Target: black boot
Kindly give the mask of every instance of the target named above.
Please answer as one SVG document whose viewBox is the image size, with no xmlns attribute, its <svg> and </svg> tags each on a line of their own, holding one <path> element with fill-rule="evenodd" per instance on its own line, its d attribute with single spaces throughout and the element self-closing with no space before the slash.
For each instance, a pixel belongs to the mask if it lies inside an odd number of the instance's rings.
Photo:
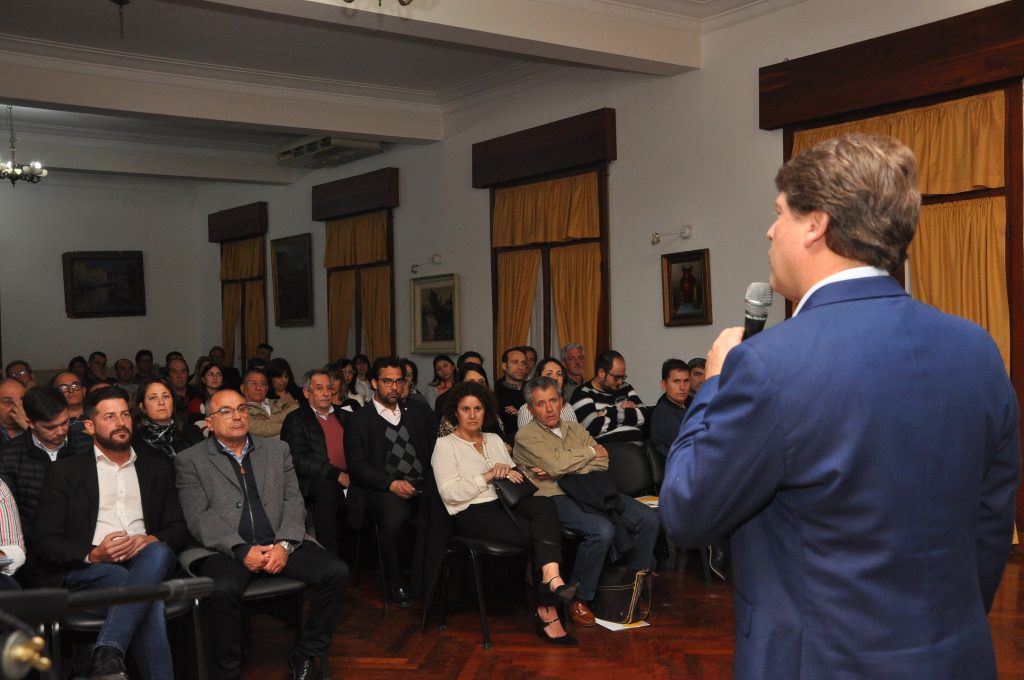
<svg viewBox="0 0 1024 680">
<path fill-rule="evenodd" d="M 91 656 L 89 680 L 128 680 L 124 662 L 123 653 L 115 647 L 110 645 L 102 645 L 94 648 Z"/>
<path fill-rule="evenodd" d="M 314 676 L 314 660 L 301 654 L 300 652 L 296 651 L 289 657 L 288 665 L 291 680 L 311 680 Z"/>
</svg>

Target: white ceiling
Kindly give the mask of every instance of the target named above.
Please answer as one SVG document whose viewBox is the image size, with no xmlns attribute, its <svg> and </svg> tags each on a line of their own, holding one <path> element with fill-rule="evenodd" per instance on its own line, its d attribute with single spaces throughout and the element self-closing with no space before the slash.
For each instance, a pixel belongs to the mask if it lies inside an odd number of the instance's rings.
<svg viewBox="0 0 1024 680">
<path fill-rule="evenodd" d="M 389 142 L 429 143 L 443 137 L 443 114 L 449 107 L 567 64 L 669 75 L 700 67 L 700 33 L 793 4 L 802 0 L 415 0 L 406 8 L 391 0 L 356 0 L 351 5 L 339 0 L 134 0 L 124 8 L 124 38 L 120 38 L 118 8 L 109 0 L 0 0 L 0 103 L 14 105 L 21 161 L 40 155 L 50 168 L 174 176 L 180 164 L 161 165 L 158 155 L 192 149 L 227 151 L 223 167 L 209 167 L 210 176 L 226 180 L 288 182 L 302 174 L 285 168 L 268 174 L 262 166 L 273 165 L 273 152 L 308 136 L 328 134 Z M 106 158 L 89 145 L 117 151 Z"/>
</svg>

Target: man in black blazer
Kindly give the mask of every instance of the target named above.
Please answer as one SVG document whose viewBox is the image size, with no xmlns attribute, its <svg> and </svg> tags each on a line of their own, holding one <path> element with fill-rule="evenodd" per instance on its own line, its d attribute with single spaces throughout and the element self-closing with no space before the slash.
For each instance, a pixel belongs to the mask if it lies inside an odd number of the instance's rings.
<svg viewBox="0 0 1024 680">
<path fill-rule="evenodd" d="M 345 419 L 351 412 L 331 405 L 332 380 L 326 369 L 312 369 L 303 376 L 303 392 L 307 402 L 287 415 L 281 429 L 281 440 L 287 443 L 290 449 L 303 498 L 310 508 L 317 541 L 332 554 L 338 555 L 338 514 L 344 510 L 345 500 L 344 490 L 350 486 L 344 445 Z"/>
<path fill-rule="evenodd" d="M 414 402 L 399 403 L 405 380 L 404 367 L 399 357 L 384 357 L 376 360 L 371 370 L 371 381 L 375 394 L 368 404 L 349 417 L 345 437 L 345 450 L 352 482 L 348 497 L 349 522 L 353 527 L 360 528 L 365 515 L 379 524 L 384 567 L 390 590 L 385 596 L 398 607 L 410 607 L 411 601 L 403 574 L 404 555 L 412 553 L 408 530 L 420 508 L 419 496 L 426 491 L 436 496 L 430 462 L 437 434 L 437 424 L 429 410 Z M 419 516 L 420 528 L 424 526 L 424 516 Z"/>
<path fill-rule="evenodd" d="M 107 387 L 88 394 L 84 403 L 84 430 L 95 442 L 92 451 L 57 461 L 49 468 L 40 497 L 42 512 L 36 513 L 33 546 L 38 558 L 36 573 L 38 584 L 79 590 L 156 584 L 164 580 L 175 566 L 175 553 L 188 544 L 189 534 L 180 508 L 170 461 L 156 455 L 135 453 L 130 445 L 132 422 L 126 393 L 118 387 Z M 163 601 L 110 606 L 92 654 L 89 678 L 125 679 L 124 655 L 133 644 L 143 678 L 158 680 L 174 677 L 171 655 L 166 633 Z"/>
</svg>

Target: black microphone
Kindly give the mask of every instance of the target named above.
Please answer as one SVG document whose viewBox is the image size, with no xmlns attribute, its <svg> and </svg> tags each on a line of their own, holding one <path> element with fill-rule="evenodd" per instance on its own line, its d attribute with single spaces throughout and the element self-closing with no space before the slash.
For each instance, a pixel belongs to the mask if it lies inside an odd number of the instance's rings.
<svg viewBox="0 0 1024 680">
<path fill-rule="evenodd" d="M 745 295 L 745 306 L 743 339 L 746 340 L 764 329 L 773 297 L 773 291 L 768 283 L 754 282 L 747 287 Z"/>
</svg>

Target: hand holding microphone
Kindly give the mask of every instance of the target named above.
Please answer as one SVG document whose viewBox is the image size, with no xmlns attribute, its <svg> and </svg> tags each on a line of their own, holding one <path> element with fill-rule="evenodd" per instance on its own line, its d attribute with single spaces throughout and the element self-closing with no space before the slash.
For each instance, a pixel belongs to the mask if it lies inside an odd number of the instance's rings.
<svg viewBox="0 0 1024 680">
<path fill-rule="evenodd" d="M 734 327 L 724 330 L 715 341 L 708 355 L 705 371 L 706 378 L 720 374 L 726 357 L 730 350 L 744 340 L 759 332 L 764 328 L 773 298 L 773 291 L 768 283 L 755 282 L 748 286 L 744 297 L 745 301 L 744 327 Z"/>
</svg>

